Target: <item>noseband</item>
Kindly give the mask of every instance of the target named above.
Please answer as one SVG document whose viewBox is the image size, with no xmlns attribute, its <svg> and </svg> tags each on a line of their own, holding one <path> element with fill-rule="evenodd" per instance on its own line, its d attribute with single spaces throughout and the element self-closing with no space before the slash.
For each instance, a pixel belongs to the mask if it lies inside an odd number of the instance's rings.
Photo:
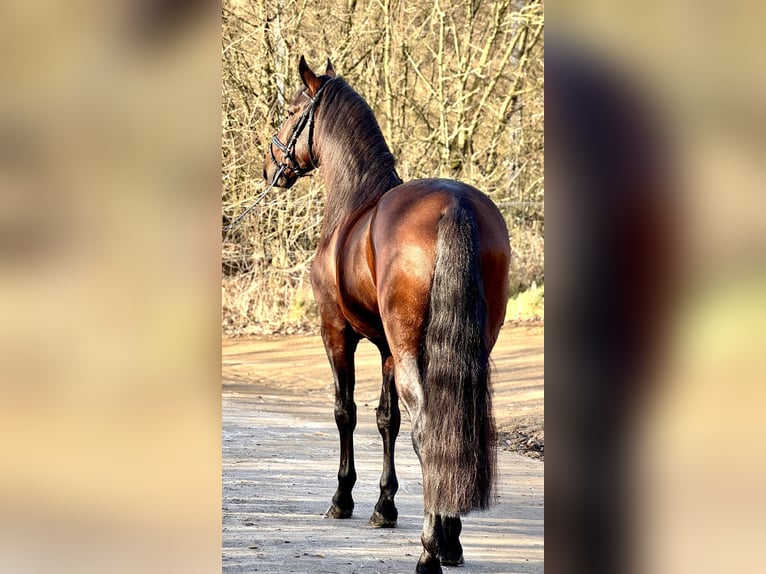
<svg viewBox="0 0 766 574">
<path fill-rule="evenodd" d="M 292 128 L 286 144 L 280 141 L 277 134 L 273 137 L 269 147 L 272 160 L 277 167 L 291 169 L 297 177 L 305 176 L 317 167 L 313 151 L 313 134 L 315 110 L 325 89 L 336 78 L 332 78 L 323 84 L 312 98 L 305 91 L 301 93 L 310 100 L 309 105 L 305 108 Z M 295 147 L 298 139 L 306 127 L 308 127 L 308 156 L 310 165 L 305 167 L 300 166 L 295 155 Z M 278 162 L 274 153 L 274 145 L 283 152 L 283 163 Z"/>
</svg>

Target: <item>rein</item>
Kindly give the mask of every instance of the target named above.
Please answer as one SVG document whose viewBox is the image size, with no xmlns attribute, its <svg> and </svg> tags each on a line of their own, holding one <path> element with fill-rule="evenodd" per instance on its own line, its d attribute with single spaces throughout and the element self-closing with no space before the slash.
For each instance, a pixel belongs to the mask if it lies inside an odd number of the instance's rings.
<svg viewBox="0 0 766 574">
<path fill-rule="evenodd" d="M 283 173 L 287 166 L 283 164 L 279 166 L 279 167 L 272 181 L 263 192 L 259 194 L 250 206 L 238 216 L 229 223 L 229 225 L 223 227 L 223 231 L 228 233 L 230 231 L 248 214 L 252 211 L 275 185 Z"/>
<path fill-rule="evenodd" d="M 232 221 L 229 225 L 223 227 L 223 232 L 229 232 L 248 214 L 252 211 L 275 185 L 287 168 L 293 171 L 297 177 L 305 176 L 318 167 L 313 152 L 313 135 L 315 110 L 326 87 L 336 79 L 331 78 L 324 83 L 313 97 L 309 96 L 304 90 L 303 95 L 310 99 L 310 104 L 305 108 L 291 130 L 287 145 L 280 141 L 277 134 L 273 138 L 269 145 L 269 151 L 273 162 L 278 168 L 271 182 L 264 191 L 260 193 L 249 207 Z M 306 127 L 308 127 L 308 149 L 310 166 L 301 168 L 295 156 L 295 148 L 298 139 Z M 284 158 L 283 162 L 278 162 L 274 153 L 274 145 L 282 151 Z"/>
</svg>

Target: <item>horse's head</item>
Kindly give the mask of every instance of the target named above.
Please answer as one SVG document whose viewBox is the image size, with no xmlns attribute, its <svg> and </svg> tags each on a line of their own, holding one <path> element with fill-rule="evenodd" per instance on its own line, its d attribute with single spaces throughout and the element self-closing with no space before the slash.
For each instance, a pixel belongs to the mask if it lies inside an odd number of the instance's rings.
<svg viewBox="0 0 766 574">
<path fill-rule="evenodd" d="M 272 138 L 264 162 L 264 178 L 278 187 L 290 188 L 299 177 L 306 175 L 318 166 L 317 159 L 314 154 L 313 146 L 314 116 L 325 88 L 335 76 L 334 68 L 328 58 L 325 75 L 317 76 L 308 66 L 303 56 L 300 58 L 299 71 L 304 88 L 299 91 L 287 108 L 288 115 L 278 133 Z"/>
</svg>

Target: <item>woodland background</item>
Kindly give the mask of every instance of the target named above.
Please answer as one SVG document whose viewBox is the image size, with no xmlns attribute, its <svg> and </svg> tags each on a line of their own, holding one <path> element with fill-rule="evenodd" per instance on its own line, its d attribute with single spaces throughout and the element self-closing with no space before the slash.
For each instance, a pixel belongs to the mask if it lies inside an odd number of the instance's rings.
<svg viewBox="0 0 766 574">
<path fill-rule="evenodd" d="M 539 0 L 435 0 L 416 2 L 397 0 L 275 0 L 271 2 L 224 0 L 222 14 L 222 218 L 224 226 L 244 210 L 265 184 L 261 173 L 268 142 L 284 119 L 286 103 L 301 84 L 296 69 L 301 54 L 313 69 L 322 73 L 328 57 L 338 72 L 368 101 L 397 160 L 397 171 L 404 180 L 427 177 L 446 177 L 464 181 L 484 191 L 498 204 L 508 223 L 512 249 L 510 276 L 512 295 L 534 291 L 542 304 L 544 271 L 544 13 Z M 316 314 L 308 274 L 320 226 L 325 194 L 316 178 L 306 178 L 288 190 L 274 189 L 246 219 L 222 237 L 222 294 L 224 335 L 286 332 L 317 329 Z"/>
</svg>

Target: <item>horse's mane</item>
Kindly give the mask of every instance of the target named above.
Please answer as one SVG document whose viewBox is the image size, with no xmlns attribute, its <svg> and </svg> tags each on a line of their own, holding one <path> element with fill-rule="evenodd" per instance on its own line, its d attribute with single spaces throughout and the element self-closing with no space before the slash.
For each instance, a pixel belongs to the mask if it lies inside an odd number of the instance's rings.
<svg viewBox="0 0 766 574">
<path fill-rule="evenodd" d="M 394 169 L 395 160 L 386 143 L 373 112 L 363 98 L 352 89 L 343 78 L 337 77 L 327 89 L 318 108 L 315 137 L 326 188 L 326 205 L 323 235 L 330 235 L 341 221 L 375 204 L 384 193 L 401 182 Z"/>
</svg>

